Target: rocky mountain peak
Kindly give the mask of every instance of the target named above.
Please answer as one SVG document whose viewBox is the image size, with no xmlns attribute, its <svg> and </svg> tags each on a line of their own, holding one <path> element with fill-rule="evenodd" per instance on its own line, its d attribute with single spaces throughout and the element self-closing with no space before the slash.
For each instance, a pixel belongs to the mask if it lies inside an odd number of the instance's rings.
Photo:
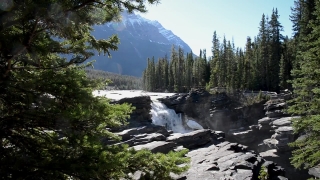
<svg viewBox="0 0 320 180">
<path fill-rule="evenodd" d="M 165 29 L 158 21 L 153 20 L 149 20 L 139 15 L 139 14 L 123 12 L 120 21 L 108 23 L 103 25 L 95 26 L 92 34 L 98 39 L 107 38 L 115 33 L 120 38 L 120 42 L 118 51 L 112 52 L 112 58 L 108 59 L 107 57 L 95 56 L 92 59 L 98 60 L 94 65 L 96 69 L 108 71 L 115 73 L 129 75 L 138 76 L 140 77 L 147 64 L 147 58 L 155 57 L 155 60 L 166 55 L 170 54 L 172 44 L 177 48 L 179 46 L 183 49 L 185 53 L 191 52 L 191 48 L 179 37 L 170 30 Z"/>
</svg>

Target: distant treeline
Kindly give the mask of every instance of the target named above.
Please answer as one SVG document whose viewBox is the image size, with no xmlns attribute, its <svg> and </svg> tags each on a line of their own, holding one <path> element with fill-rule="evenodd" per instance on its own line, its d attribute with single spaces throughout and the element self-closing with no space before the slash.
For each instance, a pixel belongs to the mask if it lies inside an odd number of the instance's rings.
<svg viewBox="0 0 320 180">
<path fill-rule="evenodd" d="M 156 62 L 154 58 L 148 59 L 148 66 L 143 73 L 143 84 L 144 90 L 153 91 L 186 92 L 192 88 L 205 87 L 208 89 L 215 87 L 225 87 L 228 91 L 239 90 L 251 90 L 278 91 L 281 89 L 291 88 L 286 80 L 292 79 L 290 73 L 294 65 L 295 53 L 295 47 L 294 40 L 284 36 L 281 34 L 282 28 L 277 9 L 273 9 L 271 18 L 263 14 L 260 23 L 259 31 L 257 36 L 253 38 L 247 37 L 247 41 L 244 48 L 235 47 L 234 43 L 229 41 L 225 37 L 221 40 L 214 30 L 211 48 L 212 56 L 208 56 L 205 50 L 200 50 L 199 57 L 194 57 L 192 51 L 185 56 L 183 50 L 179 47 L 177 50 L 173 45 L 170 57 L 159 58 Z"/>
<path fill-rule="evenodd" d="M 140 89 L 141 91 L 142 87 L 142 79 L 137 77 L 132 76 L 122 75 L 104 71 L 91 69 L 86 69 L 87 76 L 90 78 L 95 79 L 101 78 L 103 79 L 107 79 L 111 80 L 111 84 L 110 82 L 106 88 L 118 89 L 121 90 Z"/>
</svg>

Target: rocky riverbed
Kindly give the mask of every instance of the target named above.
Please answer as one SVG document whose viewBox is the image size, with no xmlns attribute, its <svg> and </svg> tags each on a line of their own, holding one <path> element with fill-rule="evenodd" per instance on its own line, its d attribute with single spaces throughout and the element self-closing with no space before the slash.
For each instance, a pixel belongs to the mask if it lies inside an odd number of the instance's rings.
<svg viewBox="0 0 320 180">
<path fill-rule="evenodd" d="M 285 179 L 285 169 L 279 166 L 274 162 L 266 160 L 259 155 L 252 151 L 248 150 L 248 147 L 237 143 L 232 143 L 225 140 L 225 136 L 223 132 L 206 129 L 193 131 L 188 133 L 175 133 L 168 131 L 162 126 L 151 125 L 141 127 L 128 129 L 115 133 L 122 137 L 122 142 L 110 142 L 106 141 L 107 144 L 120 144 L 124 143 L 137 150 L 148 149 L 154 153 L 167 153 L 170 151 L 178 151 L 185 148 L 190 150 L 187 156 L 191 158 L 190 170 L 180 175 L 172 174 L 172 178 L 181 180 L 184 179 L 192 180 L 207 179 L 226 179 L 245 180 L 258 179 L 259 173 L 264 166 L 269 175 L 269 179 Z M 142 173 L 136 172 L 133 177 L 135 179 L 139 179 Z"/>
<path fill-rule="evenodd" d="M 238 143 L 245 145 L 250 149 L 260 154 L 263 158 L 277 163 L 286 169 L 288 179 L 296 180 L 307 179 L 311 177 L 308 173 L 308 170 L 297 170 L 290 164 L 291 150 L 287 143 L 293 142 L 297 137 L 293 132 L 291 125 L 292 120 L 299 117 L 292 117 L 286 114 L 285 110 L 287 106 L 286 102 L 291 96 L 290 92 L 285 92 L 278 94 L 274 93 L 270 93 L 271 100 L 267 101 L 263 101 L 244 106 L 237 102 L 237 98 L 229 97 L 223 93 L 212 95 L 203 90 L 198 90 L 182 95 L 177 95 L 161 99 L 163 103 L 179 112 L 191 117 L 200 124 L 207 128 L 224 131 L 226 134 L 226 141 Z M 314 176 L 318 169 L 315 168 L 309 171 Z M 239 99 L 243 96 L 239 96 Z"/>
<path fill-rule="evenodd" d="M 223 93 L 213 95 L 203 90 L 196 90 L 189 93 L 182 94 L 140 93 L 139 97 L 134 96 L 129 98 L 118 98 L 112 103 L 130 103 L 137 108 L 129 120 L 130 125 L 119 129 L 112 130 L 122 137 L 122 142 L 116 143 L 125 143 L 138 150 L 144 148 L 150 149 L 153 152 L 159 152 L 166 153 L 172 150 L 178 150 L 182 148 L 188 148 L 190 151 L 187 156 L 191 157 L 191 167 L 189 171 L 179 176 L 171 175 L 175 179 L 257 179 L 259 171 L 265 166 L 272 179 L 287 179 L 295 180 L 306 179 L 312 176 L 317 176 L 319 172 L 319 168 L 315 167 L 309 170 L 309 175 L 307 170 L 296 170 L 290 164 L 291 150 L 287 144 L 293 141 L 297 138 L 293 133 L 291 125 L 291 120 L 298 117 L 289 117 L 284 110 L 287 107 L 286 100 L 290 98 L 290 94 L 286 93 L 278 94 L 273 93 L 270 101 L 263 101 L 242 107 L 235 97 L 229 97 Z M 158 126 L 152 125 L 153 119 L 150 115 L 151 107 L 150 103 L 156 99 L 161 102 L 178 113 L 184 122 L 185 127 L 189 118 L 200 124 L 204 129 L 181 134 L 174 133 L 164 126 Z M 136 173 L 135 178 L 139 178 L 139 173 Z M 105 142 L 111 144 L 116 142 Z"/>
</svg>

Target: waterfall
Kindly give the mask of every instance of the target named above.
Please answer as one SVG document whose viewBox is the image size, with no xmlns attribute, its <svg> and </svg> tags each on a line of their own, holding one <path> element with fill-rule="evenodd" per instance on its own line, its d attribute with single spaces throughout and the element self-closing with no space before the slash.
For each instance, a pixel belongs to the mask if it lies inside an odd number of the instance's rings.
<svg viewBox="0 0 320 180">
<path fill-rule="evenodd" d="M 176 114 L 174 110 L 168 108 L 162 103 L 157 100 L 158 98 L 162 98 L 174 95 L 176 93 L 163 93 L 147 92 L 139 90 L 117 90 L 119 91 L 114 90 L 110 91 L 111 90 L 97 90 L 93 92 L 94 97 L 95 96 L 104 96 L 114 100 L 119 100 L 125 98 L 131 98 L 139 96 L 150 96 L 152 103 L 151 105 L 152 107 L 150 114 L 152 115 L 152 120 L 153 124 L 157 125 L 164 126 L 169 130 L 171 130 L 175 133 L 185 133 L 190 132 L 197 129 L 203 129 L 203 127 L 195 121 L 193 120 L 186 120 L 186 124 L 185 122 L 184 124 L 182 119 L 181 114 Z"/>
<path fill-rule="evenodd" d="M 193 130 L 183 125 L 183 121 L 181 115 L 182 114 L 176 114 L 174 110 L 172 109 L 167 108 L 164 104 L 156 100 L 153 100 L 151 105 L 152 107 L 151 111 L 152 119 L 153 124 L 157 125 L 164 126 L 169 130 L 171 130 L 175 133 L 185 133 L 190 132 Z"/>
</svg>

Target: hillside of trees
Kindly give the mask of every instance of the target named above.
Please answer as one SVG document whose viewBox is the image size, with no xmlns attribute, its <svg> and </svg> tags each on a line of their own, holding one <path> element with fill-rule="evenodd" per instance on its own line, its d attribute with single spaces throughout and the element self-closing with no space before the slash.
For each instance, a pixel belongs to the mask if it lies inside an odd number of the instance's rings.
<svg viewBox="0 0 320 180">
<path fill-rule="evenodd" d="M 212 42 L 211 57 L 205 49 L 201 50 L 198 57 L 193 57 L 193 52 L 189 52 L 186 56 L 181 48 L 172 47 L 170 57 L 159 58 L 156 62 L 154 58 L 148 58 L 147 67 L 143 73 L 143 79 L 144 89 L 148 91 L 153 91 L 186 92 L 191 88 L 204 87 L 208 88 L 223 87 L 229 91 L 238 90 L 253 90 L 276 91 L 282 89 L 291 88 L 287 81 L 292 78 L 290 73 L 295 63 L 295 44 L 293 39 L 281 34 L 282 28 L 277 9 L 273 9 L 270 17 L 263 14 L 260 23 L 259 31 L 257 36 L 253 38 L 247 36 L 247 42 L 243 48 L 235 47 L 234 43 L 224 37 L 220 39 L 215 31 L 213 35 Z"/>
<path fill-rule="evenodd" d="M 108 72 L 100 70 L 90 69 L 88 68 L 85 70 L 88 78 L 92 79 L 96 79 L 107 80 L 111 82 L 107 82 L 106 87 L 104 88 L 109 89 L 128 90 L 140 90 L 143 88 L 142 83 L 142 79 L 134 76 L 121 75 L 119 74 Z"/>
</svg>

